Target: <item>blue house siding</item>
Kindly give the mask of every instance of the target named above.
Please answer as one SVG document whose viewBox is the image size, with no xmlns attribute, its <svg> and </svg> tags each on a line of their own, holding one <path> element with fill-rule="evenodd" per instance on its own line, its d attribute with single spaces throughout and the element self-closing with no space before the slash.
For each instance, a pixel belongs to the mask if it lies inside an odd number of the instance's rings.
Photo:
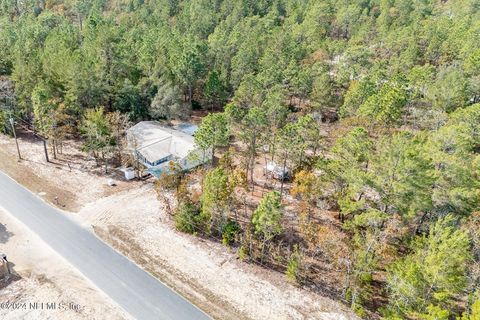
<svg viewBox="0 0 480 320">
<path fill-rule="evenodd" d="M 135 150 L 135 154 L 136 154 L 138 160 L 144 164 L 150 167 L 155 167 L 172 159 L 171 155 L 155 161 L 156 162 L 151 162 L 146 159 L 138 150 Z"/>
</svg>

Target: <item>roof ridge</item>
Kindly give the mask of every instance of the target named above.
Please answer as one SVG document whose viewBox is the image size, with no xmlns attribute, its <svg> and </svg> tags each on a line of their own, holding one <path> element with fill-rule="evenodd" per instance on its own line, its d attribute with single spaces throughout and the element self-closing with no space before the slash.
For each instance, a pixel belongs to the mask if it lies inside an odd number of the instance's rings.
<svg viewBox="0 0 480 320">
<path fill-rule="evenodd" d="M 153 145 L 159 143 L 168 139 L 172 139 L 173 137 L 173 136 L 171 133 L 169 136 L 162 138 L 158 140 L 147 145 L 142 146 L 139 148 L 136 149 L 139 150 L 140 150 Z"/>
</svg>

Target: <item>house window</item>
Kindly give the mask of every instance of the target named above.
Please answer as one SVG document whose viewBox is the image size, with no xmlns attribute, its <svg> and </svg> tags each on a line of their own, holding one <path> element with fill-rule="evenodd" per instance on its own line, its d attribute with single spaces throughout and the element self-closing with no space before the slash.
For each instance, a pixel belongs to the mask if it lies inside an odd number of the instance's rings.
<svg viewBox="0 0 480 320">
<path fill-rule="evenodd" d="M 168 156 L 166 157 L 161 159 L 154 162 L 153 166 L 157 166 L 169 160 L 170 158 L 170 156 Z"/>
</svg>

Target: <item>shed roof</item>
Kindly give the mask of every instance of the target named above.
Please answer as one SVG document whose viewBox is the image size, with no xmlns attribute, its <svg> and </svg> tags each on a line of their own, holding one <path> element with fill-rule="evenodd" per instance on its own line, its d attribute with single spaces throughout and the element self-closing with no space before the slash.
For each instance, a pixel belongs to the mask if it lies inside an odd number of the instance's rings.
<svg viewBox="0 0 480 320">
<path fill-rule="evenodd" d="M 192 136 L 194 136 L 196 131 L 198 130 L 198 126 L 194 124 L 188 123 L 181 123 L 174 128 L 177 129 L 182 132 Z"/>
</svg>

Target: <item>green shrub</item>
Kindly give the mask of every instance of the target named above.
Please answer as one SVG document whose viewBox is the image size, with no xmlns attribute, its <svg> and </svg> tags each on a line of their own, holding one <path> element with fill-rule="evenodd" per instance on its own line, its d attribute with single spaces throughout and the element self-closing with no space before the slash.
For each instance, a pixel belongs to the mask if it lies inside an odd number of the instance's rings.
<svg viewBox="0 0 480 320">
<path fill-rule="evenodd" d="M 292 282 L 297 282 L 297 276 L 299 268 L 299 262 L 295 259 L 290 258 L 288 262 L 286 273 L 285 273 L 288 280 Z"/>
<path fill-rule="evenodd" d="M 181 202 L 177 209 L 174 217 L 175 225 L 178 230 L 183 232 L 192 234 L 196 232 L 197 221 L 199 212 L 198 208 L 193 203 L 189 202 Z"/>
<path fill-rule="evenodd" d="M 248 259 L 249 255 L 248 248 L 244 247 L 246 246 L 241 246 L 238 251 L 238 256 L 241 261 L 244 261 Z"/>
<path fill-rule="evenodd" d="M 365 309 L 361 304 L 354 303 L 351 307 L 352 309 L 359 317 L 364 318 L 365 318 L 367 314 Z"/>
<path fill-rule="evenodd" d="M 419 318 L 423 320 L 448 320 L 449 318 L 450 312 L 447 310 L 441 308 L 441 307 L 433 305 L 429 305 L 427 308 L 427 313 L 418 315 L 418 319 Z"/>
<path fill-rule="evenodd" d="M 239 224 L 236 221 L 230 220 L 223 226 L 222 231 L 222 242 L 223 244 L 228 246 L 235 242 L 237 234 L 238 234 L 241 229 Z"/>
<path fill-rule="evenodd" d="M 285 272 L 285 274 L 288 280 L 292 282 L 296 283 L 299 281 L 299 277 L 301 264 L 301 259 L 299 251 L 297 246 L 296 245 L 293 252 L 290 256 L 288 260 L 287 268 Z"/>
<path fill-rule="evenodd" d="M 480 293 L 478 290 L 476 293 L 472 294 L 472 298 L 473 300 L 470 308 L 470 312 L 467 311 L 463 313 L 461 318 L 458 319 L 461 320 L 480 320 Z"/>
<path fill-rule="evenodd" d="M 471 309 L 472 309 L 471 315 L 470 318 L 472 320 L 480 320 L 480 298 L 478 298 L 473 304 Z"/>
</svg>

